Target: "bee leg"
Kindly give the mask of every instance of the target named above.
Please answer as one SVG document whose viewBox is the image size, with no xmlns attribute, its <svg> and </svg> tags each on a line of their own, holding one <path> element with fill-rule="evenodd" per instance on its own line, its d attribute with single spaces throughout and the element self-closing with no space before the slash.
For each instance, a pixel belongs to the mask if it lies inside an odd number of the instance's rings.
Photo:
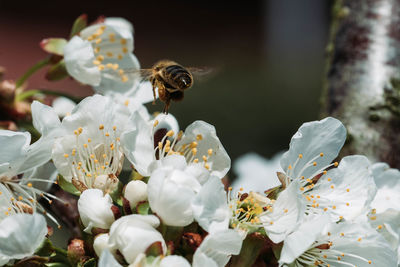
<svg viewBox="0 0 400 267">
<path fill-rule="evenodd" d="M 168 111 L 170 104 L 171 99 L 170 94 L 167 94 L 164 100 L 165 100 L 164 103 L 165 103 L 163 111 L 164 114 L 168 114 Z"/>
<path fill-rule="evenodd" d="M 156 88 L 156 80 L 154 79 L 151 80 L 153 95 L 154 99 L 152 103 L 152 105 L 155 105 L 156 99 L 156 90 L 155 92 Z"/>
</svg>

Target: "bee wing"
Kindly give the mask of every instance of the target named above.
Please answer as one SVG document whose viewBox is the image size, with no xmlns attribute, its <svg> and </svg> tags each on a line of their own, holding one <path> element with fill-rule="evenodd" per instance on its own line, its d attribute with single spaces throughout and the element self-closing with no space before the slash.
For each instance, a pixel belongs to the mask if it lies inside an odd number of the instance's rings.
<svg viewBox="0 0 400 267">
<path fill-rule="evenodd" d="M 138 76 L 142 78 L 142 81 L 147 80 L 149 79 L 152 74 L 152 69 L 124 69 L 124 73 L 128 75 L 134 76 Z"/>
<path fill-rule="evenodd" d="M 189 67 L 187 68 L 192 74 L 196 80 L 204 81 L 210 78 L 216 74 L 217 70 L 215 67 L 203 66 L 205 67 Z"/>
</svg>

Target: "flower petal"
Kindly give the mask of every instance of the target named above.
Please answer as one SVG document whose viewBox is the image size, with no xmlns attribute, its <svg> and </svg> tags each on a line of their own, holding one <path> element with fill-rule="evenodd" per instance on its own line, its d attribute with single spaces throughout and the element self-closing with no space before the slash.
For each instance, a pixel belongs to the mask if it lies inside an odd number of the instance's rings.
<svg viewBox="0 0 400 267">
<path fill-rule="evenodd" d="M 13 176 L 19 174 L 19 169 L 24 161 L 26 160 L 26 156 L 29 146 L 31 138 L 30 134 L 27 132 L 17 132 L 5 130 L 0 130 L 0 144 L 2 144 L 2 147 L 0 151 L 0 176 L 4 175 L 7 176 Z"/>
<path fill-rule="evenodd" d="M 43 216 L 38 214 L 16 214 L 6 218 L 0 222 L 0 255 L 16 259 L 20 259 L 24 257 L 32 255 L 43 241 L 47 232 L 47 227 L 46 222 Z"/>
<path fill-rule="evenodd" d="M 167 256 L 161 260 L 160 265 L 159 267 L 171 267 L 169 266 L 178 267 L 190 267 L 190 265 L 189 263 L 184 257 L 175 255 L 169 255 L 171 256 Z"/>
<path fill-rule="evenodd" d="M 320 168 L 326 166 L 335 159 L 343 145 L 346 137 L 346 129 L 340 121 L 331 117 L 329 117 L 319 121 L 304 123 L 292 138 L 290 144 L 289 150 L 282 156 L 281 163 L 282 169 L 293 179 L 299 178 L 303 176 L 306 178 L 312 178 L 313 174 Z M 311 163 L 316 162 L 316 167 Z M 319 155 L 323 153 L 322 157 Z"/>
<path fill-rule="evenodd" d="M 121 267 L 123 266 L 119 264 L 114 257 L 109 251 L 110 250 L 105 249 L 102 253 L 99 260 L 98 267 Z"/>
</svg>

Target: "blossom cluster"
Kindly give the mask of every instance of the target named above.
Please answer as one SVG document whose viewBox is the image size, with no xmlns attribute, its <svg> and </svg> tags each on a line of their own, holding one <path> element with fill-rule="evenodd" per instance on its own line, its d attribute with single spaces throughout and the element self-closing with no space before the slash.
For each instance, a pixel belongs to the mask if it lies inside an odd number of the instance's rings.
<svg viewBox="0 0 400 267">
<path fill-rule="evenodd" d="M 69 264 L 83 266 L 88 262 L 95 262 L 99 266 L 182 266 L 251 266 L 265 247 L 270 250 L 273 264 L 283 266 L 398 266 L 400 224 L 400 172 L 383 163 L 372 163 L 362 155 L 347 156 L 335 161 L 346 139 L 346 129 L 339 120 L 329 117 L 319 121 L 304 123 L 292 137 L 289 148 L 280 158 L 280 169 L 270 170 L 244 166 L 248 179 L 264 179 L 265 185 L 246 192 L 243 188 L 235 189 L 223 183 L 232 164 L 213 126 L 203 121 L 195 121 L 182 131 L 173 114 L 150 114 L 145 106 L 153 97 L 150 84 L 137 76 L 126 73 L 126 69 L 141 69 L 133 51 L 133 26 L 123 19 L 107 18 L 79 31 L 69 40 L 49 40 L 42 45 L 50 52 L 59 54 L 68 74 L 79 82 L 93 87 L 95 94 L 85 98 L 77 104 L 65 99 L 59 99 L 49 106 L 34 100 L 31 106 L 33 126 L 42 137 L 31 144 L 31 133 L 5 130 L 0 131 L 0 265 L 9 264 L 40 254 L 50 233 L 45 217 L 59 225 L 59 219 L 46 211 L 46 204 L 64 200 L 47 192 L 48 184 L 57 183 L 63 190 L 78 197 L 77 206 L 80 224 L 86 247 L 92 248 L 79 255 L 72 248 L 67 254 Z M 56 262 L 58 258 L 46 255 L 48 263 Z"/>
</svg>

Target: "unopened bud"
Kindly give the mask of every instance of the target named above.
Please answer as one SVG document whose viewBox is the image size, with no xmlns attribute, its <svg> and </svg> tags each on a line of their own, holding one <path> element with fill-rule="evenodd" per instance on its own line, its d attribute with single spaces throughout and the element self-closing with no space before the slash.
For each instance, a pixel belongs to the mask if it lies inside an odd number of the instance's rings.
<svg viewBox="0 0 400 267">
<path fill-rule="evenodd" d="M 128 183 L 125 188 L 124 196 L 127 201 L 128 199 L 131 209 L 133 210 L 139 202 L 146 201 L 148 196 L 147 189 L 147 184 L 142 181 L 138 180 L 135 180 Z"/>
<path fill-rule="evenodd" d="M 104 250 L 109 248 L 108 246 L 109 234 L 107 233 L 103 234 L 100 234 L 95 237 L 93 245 L 94 250 L 97 256 L 100 257 L 100 256 Z"/>
<path fill-rule="evenodd" d="M 84 241 L 79 239 L 72 239 L 70 242 L 69 246 L 68 244 L 68 258 L 73 262 L 79 262 L 81 258 L 85 256 Z"/>
<path fill-rule="evenodd" d="M 15 82 L 11 80 L 5 80 L 1 82 L 0 83 L 0 98 L 9 103 L 13 101 L 14 99 L 16 87 Z"/>
<path fill-rule="evenodd" d="M 195 250 L 199 247 L 203 239 L 201 235 L 196 233 L 184 233 L 183 236 L 183 238 L 186 242 L 188 246 Z"/>
</svg>

